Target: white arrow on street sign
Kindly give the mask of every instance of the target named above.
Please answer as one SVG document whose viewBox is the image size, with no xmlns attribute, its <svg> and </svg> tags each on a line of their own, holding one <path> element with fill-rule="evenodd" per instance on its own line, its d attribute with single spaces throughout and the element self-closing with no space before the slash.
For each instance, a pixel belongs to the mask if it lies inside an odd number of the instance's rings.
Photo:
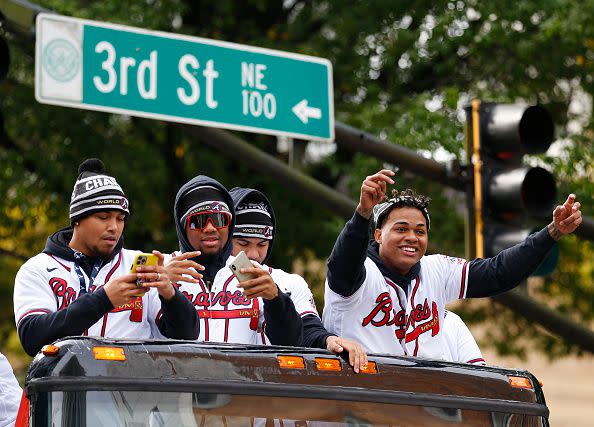
<svg viewBox="0 0 594 427">
<path fill-rule="evenodd" d="M 307 99 L 304 99 L 301 101 L 292 108 L 292 110 L 297 117 L 305 124 L 307 124 L 309 118 L 316 119 L 321 119 L 322 115 L 321 109 L 313 107 L 309 107 Z"/>
</svg>

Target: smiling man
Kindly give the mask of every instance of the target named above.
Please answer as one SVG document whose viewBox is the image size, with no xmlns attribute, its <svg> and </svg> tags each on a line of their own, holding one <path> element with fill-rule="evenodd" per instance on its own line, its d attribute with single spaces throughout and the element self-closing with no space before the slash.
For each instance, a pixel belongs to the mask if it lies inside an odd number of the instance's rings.
<svg viewBox="0 0 594 427">
<path fill-rule="evenodd" d="M 161 260 L 160 266 L 146 266 L 138 273 L 129 274 L 134 258 L 139 252 L 123 248 L 123 232 L 130 213 L 127 199 L 121 187 L 114 178 L 105 173 L 104 164 L 98 159 L 88 159 L 80 165 L 70 204 L 70 226 L 57 231 L 48 238 L 43 252 L 28 260 L 19 270 L 15 278 L 14 299 L 15 319 L 20 340 L 26 352 L 33 356 L 46 344 L 67 336 L 84 334 L 115 338 L 154 339 L 157 329 L 162 336 L 180 339 L 195 339 L 198 334 L 197 316 L 191 304 L 172 285 L 162 264 L 163 256 L 155 251 Z M 157 289 L 149 292 L 152 287 Z"/>
<path fill-rule="evenodd" d="M 446 303 L 461 298 L 492 296 L 517 286 L 537 268 L 553 245 L 563 235 L 573 232 L 582 221 L 580 206 L 572 193 L 562 206 L 556 207 L 550 224 L 521 243 L 503 251 L 494 258 L 469 260 L 441 255 L 426 255 L 430 225 L 428 209 L 429 199 L 406 189 L 383 203 L 388 184 L 394 184 L 392 171 L 382 170 L 362 181 L 358 207 L 355 213 L 342 230 L 329 257 L 325 293 L 324 326 L 330 331 L 345 337 L 359 340 L 369 352 L 416 356 L 447 360 L 448 356 L 443 330 Z M 373 215 L 373 238 L 370 243 L 369 231 Z"/>
</svg>

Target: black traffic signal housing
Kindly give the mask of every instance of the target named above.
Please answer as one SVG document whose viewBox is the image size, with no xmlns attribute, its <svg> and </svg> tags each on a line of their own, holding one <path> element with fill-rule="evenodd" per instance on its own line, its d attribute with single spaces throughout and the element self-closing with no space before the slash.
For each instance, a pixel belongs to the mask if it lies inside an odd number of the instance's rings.
<svg viewBox="0 0 594 427">
<path fill-rule="evenodd" d="M 495 256 L 502 250 L 523 241 L 530 233 L 531 227 L 526 224 L 532 218 L 543 218 L 550 215 L 556 202 L 556 185 L 554 177 L 544 168 L 524 165 L 521 160 L 525 154 L 545 153 L 554 139 L 554 124 L 551 116 L 547 110 L 540 106 L 530 106 L 515 104 L 502 104 L 474 101 L 467 109 L 467 150 L 469 154 L 469 163 L 473 166 L 472 197 L 468 197 L 471 214 L 469 216 L 470 258 Z"/>
</svg>

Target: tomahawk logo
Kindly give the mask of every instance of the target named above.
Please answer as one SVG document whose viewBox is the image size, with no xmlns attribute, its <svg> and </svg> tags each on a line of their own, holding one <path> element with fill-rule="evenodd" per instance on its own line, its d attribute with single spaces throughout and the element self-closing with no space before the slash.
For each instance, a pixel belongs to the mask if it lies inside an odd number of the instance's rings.
<svg viewBox="0 0 594 427">
<path fill-rule="evenodd" d="M 271 227 L 267 226 L 266 226 L 263 231 L 263 237 L 264 235 L 267 239 L 268 238 L 272 237 L 272 231 Z"/>
</svg>

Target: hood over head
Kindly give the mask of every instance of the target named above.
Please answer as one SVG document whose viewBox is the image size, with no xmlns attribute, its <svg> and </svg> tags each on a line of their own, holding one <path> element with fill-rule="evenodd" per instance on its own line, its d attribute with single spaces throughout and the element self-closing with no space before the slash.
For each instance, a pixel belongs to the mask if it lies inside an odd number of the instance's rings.
<svg viewBox="0 0 594 427">
<path fill-rule="evenodd" d="M 192 259 L 204 266 L 206 270 L 201 272 L 206 280 L 213 280 L 215 275 L 221 268 L 225 266 L 225 262 L 230 255 L 232 250 L 232 237 L 235 224 L 235 214 L 233 206 L 233 201 L 225 187 L 216 180 L 207 176 L 200 175 L 195 177 L 181 187 L 176 195 L 174 207 L 174 219 L 180 247 L 182 253 L 194 251 L 186 235 L 185 226 L 185 220 L 189 214 L 206 203 L 210 202 L 215 205 L 224 210 L 228 210 L 231 215 L 231 222 L 229 226 L 229 237 L 223 248 L 215 258 L 201 256 Z"/>
</svg>

